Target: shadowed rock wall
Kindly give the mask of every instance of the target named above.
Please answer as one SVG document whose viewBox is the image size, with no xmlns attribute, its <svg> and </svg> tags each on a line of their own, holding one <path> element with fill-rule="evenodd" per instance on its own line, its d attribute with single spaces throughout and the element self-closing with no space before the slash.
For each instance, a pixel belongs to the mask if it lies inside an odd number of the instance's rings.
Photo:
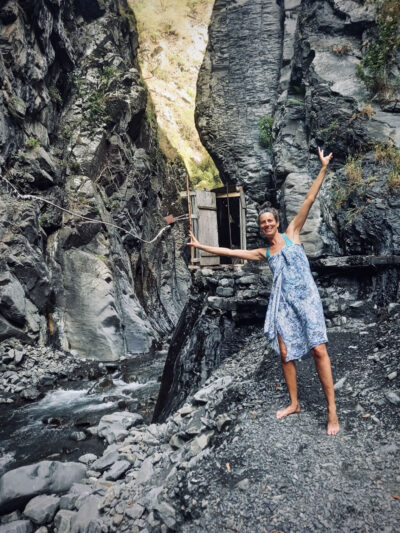
<svg viewBox="0 0 400 533">
<path fill-rule="evenodd" d="M 108 360 L 130 353 L 144 352 L 171 332 L 186 301 L 190 279 L 182 253 L 185 228 L 175 225 L 153 244 L 143 244 L 135 236 L 151 240 L 164 225 L 163 217 L 172 211 L 176 215 L 184 212 L 176 192 L 184 186 L 185 174 L 181 162 L 167 163 L 158 146 L 154 115 L 138 70 L 136 22 L 125 0 L 111 0 L 83 2 L 41 0 L 37 2 L 10 0 L 0 9 L 2 57 L 0 63 L 2 86 L 0 113 L 0 161 L 2 174 L 23 193 L 38 195 L 79 214 L 100 221 L 92 223 L 37 201 L 20 201 L 2 181 L 1 234 L 0 337 L 16 336 L 27 341 L 52 341 L 77 354 Z M 121 226 L 126 232 L 104 225 L 103 221 Z"/>
<path fill-rule="evenodd" d="M 224 182 L 245 186 L 247 195 L 248 227 L 248 240 L 251 247 L 258 235 L 255 205 L 271 197 L 273 190 L 273 171 L 271 156 L 259 142 L 258 122 L 262 117 L 273 115 L 276 103 L 282 52 L 282 34 L 283 11 L 277 2 L 266 2 L 262 0 L 243 1 L 229 0 L 216 0 L 209 29 L 209 42 L 198 80 L 195 118 L 201 140 L 215 161 Z"/>
</svg>

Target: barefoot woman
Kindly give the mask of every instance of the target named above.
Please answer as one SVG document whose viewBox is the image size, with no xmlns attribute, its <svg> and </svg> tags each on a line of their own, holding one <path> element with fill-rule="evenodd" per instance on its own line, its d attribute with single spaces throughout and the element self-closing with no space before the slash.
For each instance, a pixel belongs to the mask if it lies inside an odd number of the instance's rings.
<svg viewBox="0 0 400 533">
<path fill-rule="evenodd" d="M 278 233 L 279 217 L 276 209 L 268 208 L 259 215 L 260 230 L 266 237 L 269 243 L 268 248 L 248 250 L 231 250 L 227 248 L 215 247 L 200 244 L 192 233 L 189 245 L 214 254 L 256 261 L 267 260 L 273 273 L 273 284 L 265 322 L 265 333 L 274 350 L 281 354 L 282 367 L 290 398 L 290 405 L 284 409 L 278 410 L 276 414 L 277 418 L 300 412 L 297 391 L 297 381 L 295 361 L 307 357 L 312 354 L 328 405 L 328 418 L 327 433 L 333 435 L 339 433 L 339 426 L 336 410 L 330 359 L 326 348 L 327 336 L 321 301 L 314 281 L 312 277 L 308 261 L 300 241 L 300 233 L 323 182 L 332 154 L 326 156 L 318 149 L 321 166 L 318 176 L 307 193 L 305 200 L 296 216 L 291 222 L 284 234 Z"/>
</svg>

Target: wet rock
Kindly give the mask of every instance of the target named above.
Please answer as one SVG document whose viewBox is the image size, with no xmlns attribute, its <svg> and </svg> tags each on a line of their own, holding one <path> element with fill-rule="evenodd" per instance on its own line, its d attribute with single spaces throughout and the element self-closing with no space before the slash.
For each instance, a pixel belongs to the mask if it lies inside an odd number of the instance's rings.
<svg viewBox="0 0 400 533">
<path fill-rule="evenodd" d="M 131 413 L 126 411 L 124 412 L 118 412 L 103 416 L 100 421 L 98 427 L 98 435 L 105 438 L 109 444 L 119 440 L 127 436 L 130 428 L 141 423 L 143 421 L 143 417 L 136 413 Z"/>
<path fill-rule="evenodd" d="M 42 422 L 47 425 L 57 427 L 62 425 L 62 420 L 58 418 L 54 417 L 46 417 L 42 419 Z"/>
<path fill-rule="evenodd" d="M 0 533 L 31 533 L 34 531 L 31 522 L 28 520 L 18 520 L 8 524 L 0 526 Z"/>
<path fill-rule="evenodd" d="M 82 464 L 70 462 L 62 463 L 54 461 L 44 461 L 31 465 L 25 466 L 9 471 L 0 478 L 0 512 L 9 511 L 19 508 L 26 503 L 33 497 L 45 493 L 56 494 L 68 491 L 72 484 L 79 481 L 84 478 L 86 470 Z"/>
<path fill-rule="evenodd" d="M 130 462 L 125 460 L 119 460 L 121 461 L 116 461 L 109 470 L 105 473 L 104 478 L 104 479 L 114 481 L 118 480 L 119 478 L 123 476 L 128 469 L 132 466 Z"/>
<path fill-rule="evenodd" d="M 24 510 L 24 515 L 33 522 L 38 525 L 46 524 L 52 520 L 58 510 L 60 498 L 56 496 L 41 495 L 36 497 L 29 501 L 27 505 Z"/>
<path fill-rule="evenodd" d="M 152 458 L 148 456 L 143 462 L 141 467 L 140 468 L 136 477 L 136 482 L 140 484 L 144 484 L 148 482 L 151 478 L 153 475 L 153 471 L 154 473 Z"/>
<path fill-rule="evenodd" d="M 106 392 L 112 390 L 114 387 L 114 383 L 112 379 L 108 378 L 103 378 L 103 379 L 96 383 L 88 390 L 87 394 L 93 394 Z"/>
<path fill-rule="evenodd" d="M 77 442 L 81 441 L 86 440 L 87 436 L 84 431 L 75 431 L 70 434 L 69 438 Z"/>
<path fill-rule="evenodd" d="M 93 462 L 94 461 L 96 461 L 97 457 L 95 454 L 90 453 L 82 455 L 78 460 L 80 462 L 86 465 L 87 465 Z"/>
<path fill-rule="evenodd" d="M 93 462 L 91 465 L 91 469 L 96 470 L 101 472 L 107 469 L 112 465 L 118 461 L 120 457 L 120 455 L 117 451 L 113 451 L 111 452 L 106 454 L 101 457 Z"/>
<path fill-rule="evenodd" d="M 136 503 L 131 507 L 127 507 L 125 512 L 127 516 L 128 516 L 134 520 L 139 519 L 140 519 L 143 514 L 145 510 L 145 508 L 141 505 L 137 503 Z"/>
</svg>

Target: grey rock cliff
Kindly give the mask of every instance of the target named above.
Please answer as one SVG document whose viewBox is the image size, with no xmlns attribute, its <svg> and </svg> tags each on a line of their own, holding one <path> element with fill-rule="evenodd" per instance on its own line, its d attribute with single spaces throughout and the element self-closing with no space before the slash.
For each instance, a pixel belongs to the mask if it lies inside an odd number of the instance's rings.
<svg viewBox="0 0 400 533">
<path fill-rule="evenodd" d="M 271 198 L 273 187 L 273 170 L 271 156 L 259 143 L 258 121 L 263 117 L 273 115 L 276 103 L 282 52 L 282 21 L 283 11 L 277 2 L 257 0 L 248 1 L 216 0 L 209 29 L 209 42 L 198 79 L 195 117 L 198 130 L 203 143 L 214 159 L 224 182 L 245 186 L 249 206 Z M 254 233 L 249 231 L 248 240 L 251 246 L 257 236 L 257 228 Z"/>
<path fill-rule="evenodd" d="M 214 158 L 224 181 L 243 185 L 247 196 L 247 228 L 249 248 L 258 243 L 256 221 L 257 209 L 265 198 L 281 209 L 285 224 L 293 218 L 319 168 L 316 150 L 318 145 L 335 154 L 329 174 L 303 231 L 303 242 L 309 256 L 399 253 L 398 233 L 399 188 L 390 187 L 389 176 L 393 167 L 376 157 L 376 144 L 387 146 L 388 141 L 399 147 L 398 89 L 392 89 L 379 98 L 371 94 L 357 73 L 366 51 L 366 43 L 377 38 L 377 12 L 375 4 L 352 1 L 307 1 L 261 2 L 253 0 L 216 0 L 210 26 L 208 47 L 199 76 L 196 116 L 200 137 Z M 265 116 L 273 117 L 273 129 L 269 152 L 259 144 L 258 120 Z M 352 155 L 362 167 L 362 176 L 355 187 L 351 183 L 346 165 Z M 399 56 L 394 54 L 389 81 L 394 81 L 399 71 Z"/>
<path fill-rule="evenodd" d="M 1 29 L 0 38 L 4 52 L 0 60 L 2 87 L 0 110 L 0 162 L 2 174 L 22 193 L 37 195 L 78 214 L 100 221 L 93 223 L 36 200 L 22 202 L 7 184 L 2 182 L 1 238 L 0 338 L 15 336 L 27 341 L 53 342 L 79 355 L 109 360 L 128 353 L 146 352 L 172 330 L 186 301 L 189 276 L 181 250 L 184 243 L 184 227 L 175 225 L 152 244 L 144 244 L 134 236 L 150 241 L 164 225 L 163 215 L 183 213 L 177 192 L 184 184 L 184 171 L 179 162 L 167 163 L 158 146 L 150 103 L 138 69 L 135 19 L 125 0 L 36 2 L 10 0 L 0 9 Z M 122 231 L 101 221 L 123 227 Z"/>
</svg>

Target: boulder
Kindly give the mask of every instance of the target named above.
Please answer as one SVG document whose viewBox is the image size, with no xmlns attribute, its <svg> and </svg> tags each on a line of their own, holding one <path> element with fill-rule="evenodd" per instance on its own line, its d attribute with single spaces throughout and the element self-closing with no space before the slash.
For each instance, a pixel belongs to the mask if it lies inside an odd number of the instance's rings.
<svg viewBox="0 0 400 533">
<path fill-rule="evenodd" d="M 7 524 L 3 525 L 0 526 L 0 533 L 31 533 L 33 532 L 33 528 L 31 522 L 28 520 L 16 520 L 18 521 L 11 522 Z"/>
<path fill-rule="evenodd" d="M 24 515 L 33 522 L 38 525 L 46 524 L 52 520 L 58 509 L 59 505 L 60 498 L 56 496 L 50 495 L 41 495 L 31 499 L 25 508 Z"/>
<path fill-rule="evenodd" d="M 33 497 L 44 493 L 59 494 L 68 491 L 73 483 L 77 482 L 85 477 L 86 470 L 83 464 L 71 462 L 63 463 L 55 461 L 43 461 L 35 464 L 17 468 L 6 473 L 0 478 L 0 512 L 10 512 L 23 506 Z"/>
<path fill-rule="evenodd" d="M 98 435 L 106 439 L 109 444 L 117 441 L 127 436 L 129 428 L 135 426 L 143 421 L 143 417 L 136 413 L 131 413 L 126 411 L 124 412 L 117 412 L 103 416 L 100 421 L 98 427 Z"/>
<path fill-rule="evenodd" d="M 122 460 L 114 463 L 110 469 L 104 476 L 105 479 L 115 481 L 121 477 L 131 466 L 130 462 L 126 460 Z"/>
</svg>

